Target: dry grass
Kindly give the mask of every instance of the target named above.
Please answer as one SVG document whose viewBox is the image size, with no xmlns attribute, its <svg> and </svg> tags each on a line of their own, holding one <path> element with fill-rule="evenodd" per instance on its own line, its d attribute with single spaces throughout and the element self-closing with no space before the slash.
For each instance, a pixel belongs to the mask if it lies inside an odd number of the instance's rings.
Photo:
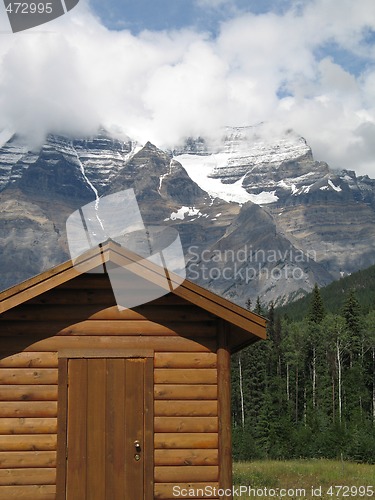
<svg viewBox="0 0 375 500">
<path fill-rule="evenodd" d="M 284 498 L 288 500 L 298 500 L 303 498 L 316 500 L 321 499 L 329 500 L 346 498 L 350 499 L 359 498 L 366 499 L 375 498 L 375 465 L 363 464 L 342 461 L 322 460 L 296 460 L 292 461 L 259 461 L 234 464 L 234 485 L 249 486 L 257 491 L 252 491 L 250 496 L 244 493 L 240 496 L 235 496 L 234 498 L 248 499 L 265 498 Z M 272 494 L 260 494 L 266 492 L 266 488 L 276 490 L 276 497 Z M 356 490 L 360 486 L 370 487 L 374 490 L 371 496 L 371 488 L 363 491 Z M 344 486 L 341 490 L 334 486 Z M 298 494 L 297 489 L 305 490 Z M 316 489 L 321 487 L 321 493 Z M 312 487 L 315 488 L 313 496 Z"/>
</svg>

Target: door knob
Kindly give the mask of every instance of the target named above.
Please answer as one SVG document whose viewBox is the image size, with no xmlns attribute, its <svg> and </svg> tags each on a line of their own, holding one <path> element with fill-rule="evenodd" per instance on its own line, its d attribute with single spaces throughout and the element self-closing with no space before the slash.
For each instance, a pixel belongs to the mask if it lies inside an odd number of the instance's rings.
<svg viewBox="0 0 375 500">
<path fill-rule="evenodd" d="M 135 440 L 137 441 L 134 441 L 134 445 L 137 453 L 139 453 L 141 450 L 141 445 L 139 440 Z"/>
</svg>

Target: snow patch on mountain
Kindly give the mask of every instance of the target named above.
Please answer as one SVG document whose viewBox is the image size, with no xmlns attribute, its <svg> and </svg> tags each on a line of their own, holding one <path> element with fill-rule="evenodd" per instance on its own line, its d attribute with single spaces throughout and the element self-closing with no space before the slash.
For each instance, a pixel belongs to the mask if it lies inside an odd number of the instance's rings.
<svg viewBox="0 0 375 500">
<path fill-rule="evenodd" d="M 175 159 L 181 163 L 193 180 L 213 197 L 218 197 L 230 202 L 243 204 L 249 201 L 261 205 L 273 203 L 279 200 L 276 191 L 278 187 L 290 191 L 293 195 L 297 189 L 294 185 L 300 186 L 303 177 L 311 174 L 307 169 L 290 167 L 294 176 L 290 175 L 291 171 L 277 173 L 287 162 L 312 160 L 312 152 L 304 139 L 293 132 L 287 131 L 279 137 L 270 139 L 261 125 L 254 127 L 228 127 L 224 132 L 222 140 L 218 143 L 206 144 L 205 149 L 200 141 L 194 149 L 194 141 L 190 141 L 185 149 L 181 149 L 175 153 Z M 277 175 L 270 176 L 272 172 Z"/>
<path fill-rule="evenodd" d="M 220 179 L 211 177 L 212 171 L 223 164 L 227 164 L 228 160 L 228 153 L 220 153 L 208 156 L 204 156 L 191 154 L 183 154 L 174 158 L 180 162 L 187 172 L 189 176 L 200 188 L 204 190 L 213 198 L 220 198 L 228 202 L 234 202 L 243 204 L 249 201 L 261 205 L 276 202 L 278 199 L 274 192 L 262 192 L 258 194 L 250 194 L 242 186 L 246 173 L 237 181 L 231 184 L 223 184 Z"/>
<path fill-rule="evenodd" d="M 335 186 L 333 182 L 329 179 L 328 182 L 329 186 L 337 192 L 341 192 L 342 191 L 341 187 L 337 186 Z"/>
<path fill-rule="evenodd" d="M 165 221 L 171 220 L 173 221 L 178 219 L 180 220 L 184 220 L 186 215 L 186 217 L 189 217 L 198 216 L 198 218 L 203 216 L 207 218 L 207 215 L 201 213 L 199 209 L 195 207 L 191 207 L 183 206 L 175 212 L 172 212 L 169 218 L 166 218 Z M 196 219 L 191 219 L 194 220 Z"/>
</svg>

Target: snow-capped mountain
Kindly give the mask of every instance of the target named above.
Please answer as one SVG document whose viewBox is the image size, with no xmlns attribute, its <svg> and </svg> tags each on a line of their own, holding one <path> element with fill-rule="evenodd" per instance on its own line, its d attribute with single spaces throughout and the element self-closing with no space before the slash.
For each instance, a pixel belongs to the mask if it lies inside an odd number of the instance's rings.
<svg viewBox="0 0 375 500">
<path fill-rule="evenodd" d="M 50 136 L 38 151 L 30 151 L 20 137 L 11 137 L 0 149 L 0 207 L 1 289 L 9 286 L 69 258 L 65 229 L 65 222 L 70 213 L 86 203 L 123 189 L 134 188 L 145 224 L 172 226 L 179 231 L 185 252 L 188 277 L 241 304 L 259 295 L 265 303 L 276 299 L 280 304 L 311 290 L 314 283 L 325 284 L 342 275 L 375 263 L 375 181 L 365 176 L 357 178 L 354 171 L 332 172 L 326 163 L 315 161 L 311 150 L 305 140 L 291 131 L 270 141 L 261 126 L 226 129 L 222 140 L 214 143 L 200 139 L 189 139 L 184 146 L 165 152 L 150 143 L 140 146 L 129 139 L 124 141 L 112 138 L 103 131 L 96 137 L 82 139 Z"/>
<path fill-rule="evenodd" d="M 189 140 L 185 146 L 175 151 L 175 157 L 187 171 L 190 177 L 203 189 L 213 196 L 218 196 L 227 201 L 242 203 L 249 201 L 262 205 L 285 201 L 289 197 L 297 197 L 317 190 L 339 192 L 348 188 L 361 194 L 360 199 L 374 192 L 375 182 L 367 177 L 357 179 L 354 172 L 336 173 L 330 170 L 327 163 L 314 160 L 312 151 L 304 139 L 291 130 L 275 138 L 270 139 L 261 126 L 255 127 L 247 127 L 227 128 L 221 142 L 207 145 L 202 138 L 196 142 Z M 295 203 L 293 198 L 288 201 Z"/>
<path fill-rule="evenodd" d="M 0 150 L 0 191 L 7 186 L 11 186 L 19 180 L 30 166 L 39 160 L 45 160 L 52 167 L 62 159 L 68 163 L 77 166 L 93 191 L 102 191 L 123 166 L 141 147 L 131 141 L 121 141 L 111 138 L 103 131 L 94 138 L 74 139 L 52 135 L 48 136 L 46 142 L 39 151 L 29 151 L 26 143 L 21 137 L 13 136 L 6 142 Z"/>
</svg>

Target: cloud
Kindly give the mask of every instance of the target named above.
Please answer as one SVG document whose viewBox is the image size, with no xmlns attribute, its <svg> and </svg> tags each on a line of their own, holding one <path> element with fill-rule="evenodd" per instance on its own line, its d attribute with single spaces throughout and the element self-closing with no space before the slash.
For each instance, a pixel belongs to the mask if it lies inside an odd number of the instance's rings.
<svg viewBox="0 0 375 500">
<path fill-rule="evenodd" d="M 191 135 L 215 136 L 224 125 L 244 125 L 267 121 L 272 124 L 274 130 L 292 128 L 305 137 L 318 159 L 326 160 L 334 167 L 350 168 L 375 177 L 374 145 L 375 109 L 375 46 L 368 35 L 375 29 L 375 13 L 372 0 L 357 2 L 342 0 L 338 9 L 331 0 L 313 0 L 291 3 L 291 7 L 281 13 L 269 12 L 262 14 L 243 12 L 222 22 L 218 34 L 187 29 L 156 32 L 144 31 L 135 36 L 128 31 L 109 31 L 90 10 L 88 4 L 81 0 L 80 4 L 69 14 L 49 24 L 45 30 L 37 29 L 17 35 L 1 35 L 0 56 L 0 128 L 15 130 L 26 135 L 35 143 L 42 141 L 48 131 L 76 134 L 91 134 L 99 125 L 122 130 L 124 134 L 143 142 L 150 140 L 160 146 L 171 146 Z M 340 48 L 351 58 L 363 60 L 362 70 L 355 74 L 326 47 Z M 222 0 L 199 0 L 217 7 L 222 6 Z M 0 29 L 7 22 L 2 12 L 0 19 Z"/>
</svg>

